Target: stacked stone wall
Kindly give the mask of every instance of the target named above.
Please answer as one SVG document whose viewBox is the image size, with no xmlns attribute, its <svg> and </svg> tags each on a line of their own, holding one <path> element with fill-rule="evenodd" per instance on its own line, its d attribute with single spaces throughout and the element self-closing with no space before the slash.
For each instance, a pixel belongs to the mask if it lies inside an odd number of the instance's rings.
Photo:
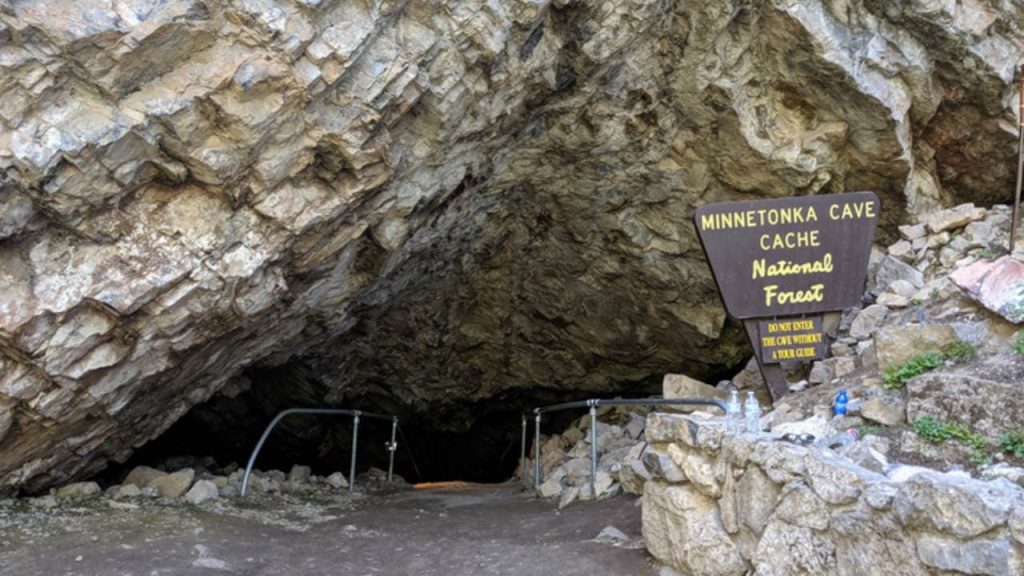
<svg viewBox="0 0 1024 576">
<path fill-rule="evenodd" d="M 646 432 L 649 445 L 643 457 L 654 475 L 645 485 L 643 500 L 643 533 L 649 552 L 661 562 L 682 573 L 695 576 L 760 575 L 874 575 L 973 574 L 1007 576 L 1024 574 L 1024 490 L 1007 480 L 981 481 L 956 473 L 942 473 L 912 466 L 894 466 L 884 475 L 862 467 L 828 449 L 800 446 L 782 441 L 771 435 L 727 434 L 722 417 L 654 413 L 648 416 Z"/>
</svg>

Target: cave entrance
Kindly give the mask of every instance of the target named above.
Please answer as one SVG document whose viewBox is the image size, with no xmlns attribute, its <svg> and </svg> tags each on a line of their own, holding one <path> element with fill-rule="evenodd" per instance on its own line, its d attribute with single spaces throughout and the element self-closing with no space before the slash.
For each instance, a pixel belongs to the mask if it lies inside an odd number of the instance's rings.
<svg viewBox="0 0 1024 576">
<path fill-rule="evenodd" d="M 105 473 L 112 482 L 138 464 L 167 469 L 201 464 L 209 468 L 244 467 L 263 430 L 279 412 L 291 408 L 342 408 L 398 416 L 399 422 L 394 472 L 412 484 L 458 481 L 478 483 L 501 483 L 517 475 L 523 417 L 537 406 L 594 396 L 594 392 L 538 390 L 514 391 L 483 400 L 441 406 L 407 405 L 381 394 L 356 396 L 339 403 L 326 403 L 323 388 L 308 368 L 292 366 L 247 371 L 245 387 L 228 386 L 224 392 L 193 408 L 160 436 L 140 448 L 129 460 Z M 310 466 L 313 474 L 325 476 L 337 471 L 348 477 L 352 442 L 352 417 L 345 416 L 293 414 L 283 419 L 269 436 L 256 461 L 254 469 L 287 471 L 295 464 Z M 372 467 L 387 471 L 392 421 L 361 417 L 358 436 L 357 475 Z M 564 429 L 582 414 L 571 411 L 545 415 L 543 434 Z M 654 381 L 624 384 L 610 393 L 634 396 L 661 392 Z M 532 443 L 532 417 L 528 432 Z"/>
</svg>

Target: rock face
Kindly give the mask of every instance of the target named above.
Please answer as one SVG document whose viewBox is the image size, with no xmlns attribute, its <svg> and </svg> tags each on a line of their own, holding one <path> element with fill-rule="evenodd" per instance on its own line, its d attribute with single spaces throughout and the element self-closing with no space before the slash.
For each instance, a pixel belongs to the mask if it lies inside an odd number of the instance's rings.
<svg viewBox="0 0 1024 576">
<path fill-rule="evenodd" d="M 595 391 L 667 371 L 708 372 L 736 364 L 743 355 L 741 331 L 726 322 L 690 222 L 695 205 L 711 200 L 870 189 L 884 197 L 886 225 L 957 199 L 991 203 L 1012 188 L 1012 72 L 1022 53 L 1022 6 L 1003 0 L 962 4 L 798 1 L 716 2 L 415 2 L 312 0 L 57 1 L 0 3 L 0 488 L 33 490 L 94 472 L 110 460 L 121 460 L 199 403 L 244 389 L 243 368 L 294 363 L 313 370 L 317 384 L 302 400 L 336 405 L 361 394 L 385 399 L 396 410 L 450 409 L 512 389 L 544 387 Z"/>
</svg>

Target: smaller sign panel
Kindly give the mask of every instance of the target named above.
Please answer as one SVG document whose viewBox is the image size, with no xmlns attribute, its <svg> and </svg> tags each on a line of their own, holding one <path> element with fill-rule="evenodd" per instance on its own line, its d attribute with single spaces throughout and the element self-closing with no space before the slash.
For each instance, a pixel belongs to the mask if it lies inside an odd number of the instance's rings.
<svg viewBox="0 0 1024 576">
<path fill-rule="evenodd" d="M 825 358 L 826 352 L 826 341 L 821 316 L 800 318 L 789 318 L 759 321 L 759 347 L 763 363 L 779 363 L 785 361 L 806 361 Z"/>
</svg>

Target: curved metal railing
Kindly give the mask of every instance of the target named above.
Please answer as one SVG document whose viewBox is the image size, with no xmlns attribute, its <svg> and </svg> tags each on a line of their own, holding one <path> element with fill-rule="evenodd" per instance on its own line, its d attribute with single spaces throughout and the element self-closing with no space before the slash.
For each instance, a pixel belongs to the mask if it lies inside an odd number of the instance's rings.
<svg viewBox="0 0 1024 576">
<path fill-rule="evenodd" d="M 353 493 L 355 486 L 355 473 L 359 423 L 361 417 L 388 420 L 392 420 L 391 440 L 387 447 L 389 453 L 388 482 L 392 480 L 395 451 L 397 450 L 396 433 L 398 425 L 398 417 L 357 410 L 317 408 L 291 408 L 278 413 L 265 429 L 248 460 L 242 482 L 241 497 L 246 497 L 250 476 L 257 457 L 271 432 L 281 420 L 287 416 L 296 414 L 331 415 L 347 415 L 353 417 L 352 451 L 350 460 L 349 493 Z"/>
<path fill-rule="evenodd" d="M 534 408 L 535 428 L 534 444 L 535 448 L 534 471 L 533 477 L 535 490 L 540 484 L 542 472 L 540 464 L 541 458 L 540 431 L 542 414 L 569 409 L 589 407 L 590 415 L 590 457 L 591 463 L 590 480 L 591 494 L 596 497 L 595 484 L 597 461 L 597 407 L 603 405 L 607 406 L 624 405 L 692 405 L 717 407 L 727 413 L 726 402 L 712 398 L 677 398 L 669 399 L 653 397 L 653 398 L 615 399 L 589 399 L 555 404 Z M 525 479 L 526 444 L 527 432 L 527 417 L 525 413 L 522 418 L 520 477 Z"/>
</svg>

